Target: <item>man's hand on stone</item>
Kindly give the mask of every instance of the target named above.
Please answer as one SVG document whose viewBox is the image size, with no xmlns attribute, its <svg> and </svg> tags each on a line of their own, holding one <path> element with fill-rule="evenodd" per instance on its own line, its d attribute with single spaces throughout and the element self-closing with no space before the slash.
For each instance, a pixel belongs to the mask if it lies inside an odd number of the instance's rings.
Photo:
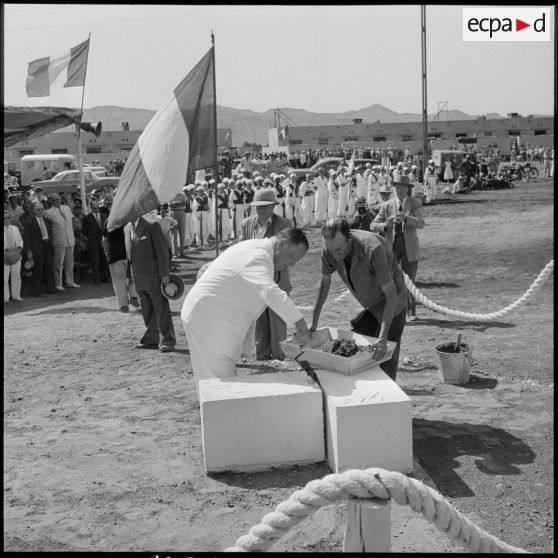
<svg viewBox="0 0 558 558">
<path fill-rule="evenodd" d="M 374 360 L 378 360 L 382 358 L 387 352 L 387 339 L 380 338 L 375 344 L 369 346 L 368 349 L 372 354 Z"/>
</svg>

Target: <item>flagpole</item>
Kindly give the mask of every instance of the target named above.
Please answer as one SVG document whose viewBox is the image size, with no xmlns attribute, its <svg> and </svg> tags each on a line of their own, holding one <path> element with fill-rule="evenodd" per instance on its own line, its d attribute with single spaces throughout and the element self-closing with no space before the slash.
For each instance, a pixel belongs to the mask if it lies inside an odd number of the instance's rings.
<svg viewBox="0 0 558 558">
<path fill-rule="evenodd" d="M 84 216 L 89 213 L 86 201 L 85 184 L 83 170 L 82 154 L 81 135 L 81 130 L 80 125 L 82 120 L 83 112 L 84 95 L 88 61 L 91 32 L 89 32 L 87 57 L 86 59 L 84 73 L 84 82 L 82 90 L 82 94 L 79 124 L 76 124 L 77 138 L 77 146 L 78 164 L 80 176 L 80 190 L 83 212 Z"/>
<path fill-rule="evenodd" d="M 216 81 L 215 58 L 215 42 L 213 30 L 211 31 L 212 51 L 213 84 L 214 110 L 214 122 L 215 160 L 214 164 L 215 172 L 215 190 L 214 194 L 215 214 L 215 227 L 216 249 L 216 257 L 219 257 L 219 233 L 220 235 L 219 226 L 219 213 L 217 195 L 217 185 L 219 181 L 219 171 L 217 155 L 217 149 L 218 145 L 217 138 L 217 114 L 216 91 Z"/>
</svg>

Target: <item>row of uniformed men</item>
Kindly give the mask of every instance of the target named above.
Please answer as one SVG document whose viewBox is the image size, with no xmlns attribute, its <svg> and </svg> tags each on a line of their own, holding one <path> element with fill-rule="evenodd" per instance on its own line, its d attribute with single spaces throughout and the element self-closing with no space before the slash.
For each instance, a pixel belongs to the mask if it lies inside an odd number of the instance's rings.
<svg viewBox="0 0 558 558">
<path fill-rule="evenodd" d="M 364 198 L 370 207 L 381 203 L 380 188 L 384 193 L 391 190 L 391 182 L 400 180 L 401 176 L 408 176 L 410 182 L 415 184 L 422 193 L 422 187 L 417 182 L 415 165 L 409 166 L 399 163 L 387 170 L 385 166 L 368 164 L 363 168 L 358 166 L 352 174 L 342 166 L 339 171 L 331 170 L 327 176 L 325 169 L 320 168 L 317 175 L 309 172 L 300 184 L 295 173 L 288 175 L 271 173 L 266 179 L 256 171 L 252 172 L 253 179 L 234 172 L 231 179 L 225 178 L 217 185 L 215 180 L 201 181 L 185 186 L 182 192 L 170 204 L 171 216 L 178 221 L 176 241 L 180 240 L 180 251 L 196 240 L 200 246 L 216 235 L 215 210 L 215 188 L 217 192 L 219 235 L 222 239 L 240 238 L 240 222 L 251 214 L 251 205 L 255 191 L 261 188 L 272 188 L 279 203 L 274 210 L 278 215 L 289 218 L 298 227 L 323 223 L 327 218 L 353 216 L 357 199 Z M 425 191 L 427 200 L 435 199 L 435 188 L 427 187 Z"/>
</svg>

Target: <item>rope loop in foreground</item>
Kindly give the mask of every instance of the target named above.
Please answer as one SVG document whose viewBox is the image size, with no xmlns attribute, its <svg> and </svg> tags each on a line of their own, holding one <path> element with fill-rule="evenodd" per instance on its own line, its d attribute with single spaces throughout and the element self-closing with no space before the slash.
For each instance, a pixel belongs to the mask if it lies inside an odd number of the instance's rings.
<svg viewBox="0 0 558 558">
<path fill-rule="evenodd" d="M 343 473 L 327 475 L 321 479 L 310 481 L 304 488 L 293 493 L 288 499 L 277 506 L 275 511 L 264 516 L 259 524 L 252 527 L 246 535 L 242 536 L 236 541 L 235 546 L 227 548 L 225 552 L 248 552 L 265 551 L 294 526 L 323 506 L 352 498 L 393 500 L 400 505 L 409 505 L 413 511 L 420 513 L 439 530 L 443 532 L 452 540 L 475 553 L 527 553 L 522 549 L 506 544 L 483 530 L 453 507 L 443 496 L 420 481 L 408 477 L 400 473 L 377 468 L 371 468 L 364 470 L 349 470 Z"/>
</svg>

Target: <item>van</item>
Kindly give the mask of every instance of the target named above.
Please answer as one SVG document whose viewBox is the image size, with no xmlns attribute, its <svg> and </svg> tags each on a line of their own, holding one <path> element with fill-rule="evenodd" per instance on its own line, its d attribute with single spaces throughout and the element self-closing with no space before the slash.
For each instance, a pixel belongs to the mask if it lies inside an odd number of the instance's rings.
<svg viewBox="0 0 558 558">
<path fill-rule="evenodd" d="M 41 155 L 26 155 L 21 158 L 21 185 L 28 188 L 32 182 L 50 179 L 60 172 L 67 170 L 78 169 L 78 160 L 74 155 L 62 154 L 45 154 Z"/>
</svg>

